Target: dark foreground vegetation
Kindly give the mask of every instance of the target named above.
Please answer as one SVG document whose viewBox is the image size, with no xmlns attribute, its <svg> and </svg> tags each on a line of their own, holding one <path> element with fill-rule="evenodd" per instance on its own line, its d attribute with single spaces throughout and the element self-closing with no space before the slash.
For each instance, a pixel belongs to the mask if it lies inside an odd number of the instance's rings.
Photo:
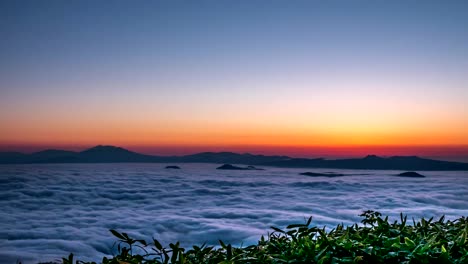
<svg viewBox="0 0 468 264">
<path fill-rule="evenodd" d="M 468 219 L 463 217 L 453 221 L 447 220 L 443 217 L 437 220 L 432 219 L 407 222 L 407 217 L 402 215 L 400 221 L 389 222 L 387 217 L 383 218 L 379 212 L 367 211 L 362 214 L 362 225 L 343 226 L 339 225 L 329 231 L 311 225 L 312 217 L 304 224 L 295 224 L 287 226 L 284 230 L 272 227 L 273 231 L 267 238 L 262 237 L 257 244 L 245 247 L 235 247 L 220 241 L 220 245 L 216 247 L 203 245 L 187 249 L 181 247 L 179 243 L 171 244 L 166 248 L 154 238 L 152 242 L 131 238 L 127 234 L 111 230 L 112 234 L 119 240 L 116 244 L 118 254 L 111 258 L 102 258 L 102 264 L 130 264 L 143 263 L 147 264 L 166 263 L 338 263 L 468 263 Z M 63 258 L 63 264 L 88 263 L 75 260 L 71 253 L 68 258 Z"/>
</svg>

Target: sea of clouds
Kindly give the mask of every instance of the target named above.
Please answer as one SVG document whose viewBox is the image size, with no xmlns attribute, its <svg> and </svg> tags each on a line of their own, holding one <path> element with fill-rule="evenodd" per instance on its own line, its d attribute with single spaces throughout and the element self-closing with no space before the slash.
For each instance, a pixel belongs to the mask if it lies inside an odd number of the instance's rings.
<svg viewBox="0 0 468 264">
<path fill-rule="evenodd" d="M 398 171 L 368 171 L 267 168 L 263 171 L 216 171 L 217 164 L 181 164 L 182 170 L 164 170 L 165 164 L 54 164 L 50 165 L 0 165 L 0 263 L 33 263 L 56 260 L 72 252 L 82 260 L 99 260 L 105 255 L 112 255 L 114 239 L 108 229 L 126 232 L 137 238 L 148 239 L 154 237 L 166 244 L 179 241 L 185 246 L 204 243 L 217 244 L 219 239 L 236 245 L 253 243 L 270 231 L 270 226 L 283 227 L 292 223 L 303 223 L 308 216 L 313 216 L 313 226 L 332 226 L 340 223 L 351 224 L 362 220 L 358 215 L 364 210 L 373 209 L 396 218 L 401 211 L 412 217 L 439 217 L 444 214 L 452 219 L 468 215 L 468 172 L 425 172 L 426 178 L 405 178 L 392 176 Z M 335 178 L 302 176 L 298 174 L 305 171 L 324 172 L 331 171 L 355 175 Z"/>
</svg>

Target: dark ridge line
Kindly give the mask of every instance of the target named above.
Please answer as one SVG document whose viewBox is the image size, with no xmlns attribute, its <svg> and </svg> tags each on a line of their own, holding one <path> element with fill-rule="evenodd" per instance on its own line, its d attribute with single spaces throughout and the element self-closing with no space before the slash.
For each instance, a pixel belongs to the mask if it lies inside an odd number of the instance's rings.
<svg viewBox="0 0 468 264">
<path fill-rule="evenodd" d="M 0 164 L 76 163 L 203 163 L 236 164 L 266 166 L 290 168 L 318 168 L 341 169 L 372 170 L 393 170 L 416 171 L 468 171 L 468 163 L 445 161 L 422 158 L 415 156 L 405 156 L 381 157 L 374 155 L 369 155 L 363 158 L 338 159 L 310 158 L 293 158 L 286 156 L 272 155 L 274 156 L 260 155 L 256 155 L 247 153 L 241 154 L 230 152 L 204 152 L 190 155 L 178 156 L 158 156 L 142 154 L 119 147 L 99 145 L 79 152 L 51 149 L 37 152 L 30 154 L 25 154 L 17 152 L 0 152 Z"/>
</svg>

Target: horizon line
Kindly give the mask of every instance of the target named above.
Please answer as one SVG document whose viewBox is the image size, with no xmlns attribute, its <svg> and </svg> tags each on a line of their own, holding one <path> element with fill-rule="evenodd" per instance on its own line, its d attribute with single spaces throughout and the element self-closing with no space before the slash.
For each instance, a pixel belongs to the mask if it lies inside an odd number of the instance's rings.
<svg viewBox="0 0 468 264">
<path fill-rule="evenodd" d="M 179 146 L 175 145 L 171 146 L 130 146 L 106 144 L 100 144 L 89 146 L 56 146 L 46 147 L 43 145 L 37 145 L 42 147 L 32 151 L 10 150 L 3 149 L 5 145 L 0 144 L 0 152 L 15 152 L 28 155 L 44 151 L 51 150 L 72 151 L 77 153 L 101 146 L 121 148 L 135 153 L 154 156 L 185 156 L 203 153 L 228 153 L 273 156 L 286 156 L 292 158 L 305 158 L 314 159 L 318 158 L 331 159 L 356 158 L 361 158 L 369 156 L 376 156 L 384 158 L 395 157 L 408 157 L 413 156 L 417 157 L 460 162 L 468 162 L 468 145 L 457 145 L 432 146 L 426 145 L 422 146 L 418 145 L 405 146 L 385 145 L 357 146 L 261 146 L 255 145 L 226 147 L 224 146 Z M 408 149 L 429 150 L 438 148 L 440 152 L 428 153 L 424 153 L 408 152 Z M 452 151 L 454 148 L 461 150 L 460 153 L 442 153 L 440 150 Z M 300 152 L 295 154 L 294 151 L 302 150 L 308 152 L 315 150 L 315 153 L 309 153 L 307 156 Z M 173 153 L 167 153 L 170 150 L 180 149 L 187 150 Z M 164 149 L 163 153 L 155 153 L 153 148 Z M 397 153 L 382 153 L 382 150 L 392 150 Z M 407 151 L 399 154 L 397 150 L 403 150 Z M 141 151 L 145 149 L 153 149 L 153 151 Z M 253 148 L 263 148 L 256 150 Z M 22 146 L 27 148 L 28 146 Z"/>
</svg>

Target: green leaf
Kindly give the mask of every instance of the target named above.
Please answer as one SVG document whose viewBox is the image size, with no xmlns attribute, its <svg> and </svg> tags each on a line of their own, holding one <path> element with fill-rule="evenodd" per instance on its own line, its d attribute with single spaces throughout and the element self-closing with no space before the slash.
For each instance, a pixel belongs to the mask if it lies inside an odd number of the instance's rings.
<svg viewBox="0 0 468 264">
<path fill-rule="evenodd" d="M 271 229 L 275 230 L 277 232 L 285 234 L 286 232 L 280 229 L 273 226 L 271 226 Z"/>
<path fill-rule="evenodd" d="M 409 248 L 414 248 L 416 246 L 415 242 L 410 239 L 407 237 L 404 238 L 406 246 L 411 247 Z"/>
<path fill-rule="evenodd" d="M 223 249 L 224 248 L 225 249 L 227 247 L 223 241 L 221 240 L 219 240 L 219 242 Z"/>
<path fill-rule="evenodd" d="M 290 225 L 289 225 L 285 228 L 287 229 L 291 229 L 301 227 L 307 226 L 303 224 L 292 224 Z"/>
<path fill-rule="evenodd" d="M 159 241 L 153 238 L 153 242 L 155 246 L 158 250 L 162 250 L 163 248 Z"/>
<path fill-rule="evenodd" d="M 109 231 L 116 237 L 122 240 L 125 240 L 125 237 L 123 236 L 118 232 L 116 230 L 110 229 Z"/>
<path fill-rule="evenodd" d="M 441 252 L 443 253 L 447 253 L 447 251 L 444 246 L 443 244 L 441 247 Z"/>
</svg>

